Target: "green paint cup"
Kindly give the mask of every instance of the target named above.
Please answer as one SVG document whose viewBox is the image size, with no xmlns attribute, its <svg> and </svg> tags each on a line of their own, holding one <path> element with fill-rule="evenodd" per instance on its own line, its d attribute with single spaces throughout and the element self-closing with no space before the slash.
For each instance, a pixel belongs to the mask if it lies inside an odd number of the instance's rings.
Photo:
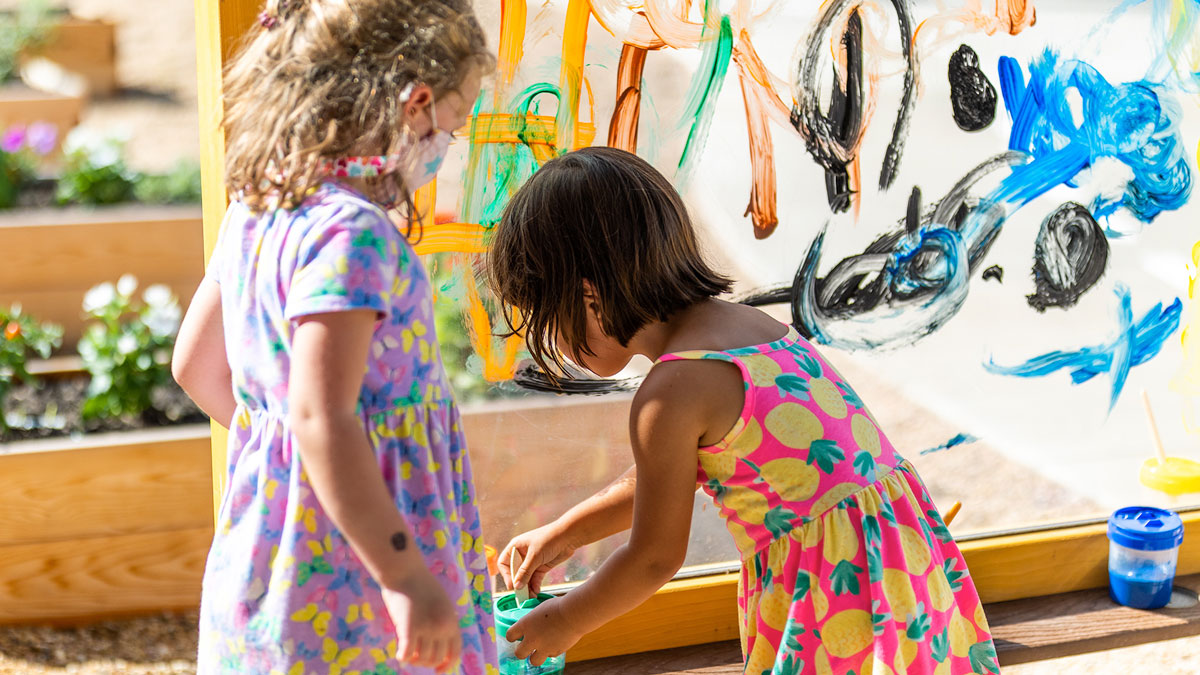
<svg viewBox="0 0 1200 675">
<path fill-rule="evenodd" d="M 548 659 L 540 666 L 534 666 L 526 659 L 517 659 L 514 654 L 519 642 L 509 642 L 505 636 L 508 630 L 521 618 L 542 603 L 556 596 L 542 592 L 518 605 L 515 594 L 509 593 L 497 597 L 494 603 L 496 637 L 501 675 L 562 675 L 565 664 L 565 655 L 559 655 Z"/>
</svg>

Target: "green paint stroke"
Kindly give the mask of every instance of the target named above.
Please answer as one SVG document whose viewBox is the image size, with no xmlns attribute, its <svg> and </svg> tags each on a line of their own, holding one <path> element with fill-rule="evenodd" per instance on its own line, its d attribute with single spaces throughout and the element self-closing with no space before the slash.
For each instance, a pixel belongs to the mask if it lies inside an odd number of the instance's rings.
<svg viewBox="0 0 1200 675">
<path fill-rule="evenodd" d="M 729 16 L 723 15 L 720 22 L 719 33 L 715 39 L 705 39 L 701 59 L 701 65 L 693 75 L 680 125 L 691 121 L 691 126 L 675 177 L 676 184 L 681 186 L 688 183 L 701 155 L 710 130 L 715 109 L 715 103 L 724 81 L 731 57 L 733 38 Z M 705 16 L 713 9 L 713 2 L 706 2 Z M 704 32 L 709 31 L 706 20 Z M 702 38 L 711 38 L 702 33 Z"/>
<path fill-rule="evenodd" d="M 527 116 L 537 97 L 546 94 L 560 98 L 559 86 L 549 83 L 536 83 L 523 90 L 510 105 L 510 117 L 507 123 L 493 121 L 489 124 L 508 124 L 507 130 L 518 138 L 519 143 L 480 143 L 476 139 L 480 138 L 479 115 L 475 115 L 470 134 L 472 140 L 468 161 L 468 174 L 464 182 L 463 213 L 468 222 L 474 222 L 490 228 L 497 224 L 512 195 L 540 167 L 530 146 L 536 141 L 546 140 L 544 133 L 534 139 L 534 130 L 528 129 Z"/>
</svg>

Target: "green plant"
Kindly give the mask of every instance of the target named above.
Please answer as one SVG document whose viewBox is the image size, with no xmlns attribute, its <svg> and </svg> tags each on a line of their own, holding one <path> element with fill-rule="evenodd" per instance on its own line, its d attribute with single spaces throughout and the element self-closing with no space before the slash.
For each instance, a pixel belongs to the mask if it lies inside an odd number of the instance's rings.
<svg viewBox="0 0 1200 675">
<path fill-rule="evenodd" d="M 5 431 L 10 427 L 3 406 L 6 397 L 13 384 L 19 381 L 28 382 L 32 379 L 26 369 L 26 362 L 31 353 L 47 359 L 53 349 L 61 344 L 62 328 L 54 324 L 41 322 L 29 315 L 23 313 L 20 305 L 14 305 L 7 311 L 0 309 L 0 327 L 3 331 L 0 335 L 0 431 Z"/>
<path fill-rule="evenodd" d="M 180 160 L 168 173 L 159 175 L 149 174 L 141 176 L 134 188 L 134 196 L 138 202 L 152 204 L 199 203 L 201 198 L 201 173 L 199 164 L 193 160 Z"/>
<path fill-rule="evenodd" d="M 91 377 L 83 413 L 84 420 L 106 417 L 146 416 L 153 411 L 152 392 L 171 381 L 169 363 L 181 316 L 179 304 L 169 289 L 161 285 L 147 287 L 139 302 L 134 296 L 138 281 L 127 274 L 115 284 L 105 283 L 91 289 L 84 299 L 85 316 L 96 321 L 89 324 L 79 345 L 79 352 Z"/>
<path fill-rule="evenodd" d="M 26 50 L 37 47 L 45 41 L 54 25 L 54 13 L 48 0 L 25 0 L 15 10 L 0 14 L 0 85 L 16 78 L 20 55 Z"/>
<path fill-rule="evenodd" d="M 58 182 L 56 198 L 60 204 L 104 205 L 133 200 L 135 187 L 141 176 L 127 167 L 124 161 L 123 154 L 126 137 L 116 134 L 98 134 L 84 127 L 77 127 L 66 136 L 63 147 L 65 165 L 63 173 Z"/>
</svg>

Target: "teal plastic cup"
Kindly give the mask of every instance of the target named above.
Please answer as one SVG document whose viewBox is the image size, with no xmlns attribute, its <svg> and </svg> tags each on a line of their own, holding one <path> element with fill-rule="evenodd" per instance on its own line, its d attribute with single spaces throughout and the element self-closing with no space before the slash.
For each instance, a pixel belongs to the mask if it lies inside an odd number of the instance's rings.
<svg viewBox="0 0 1200 675">
<path fill-rule="evenodd" d="M 517 659 L 515 653 L 519 642 L 509 642 L 505 637 L 508 630 L 521 618 L 542 603 L 555 597 L 551 594 L 541 593 L 518 605 L 515 594 L 510 593 L 497 597 L 494 603 L 495 629 L 500 671 L 501 675 L 560 675 L 564 672 L 565 655 L 559 655 L 548 659 L 540 666 L 534 666 L 526 659 Z"/>
</svg>

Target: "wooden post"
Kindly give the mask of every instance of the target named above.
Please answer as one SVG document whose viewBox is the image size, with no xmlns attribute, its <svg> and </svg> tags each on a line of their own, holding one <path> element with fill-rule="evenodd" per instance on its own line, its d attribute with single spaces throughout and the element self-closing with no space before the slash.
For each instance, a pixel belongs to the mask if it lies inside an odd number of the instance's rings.
<svg viewBox="0 0 1200 675">
<path fill-rule="evenodd" d="M 224 185 L 224 139 L 220 124 L 222 112 L 221 90 L 222 76 L 227 60 L 233 56 L 243 37 L 253 24 L 261 7 L 261 0 L 196 0 L 196 29 L 202 182 L 205 263 L 212 252 L 227 203 L 227 197 Z M 212 457 L 214 500 L 214 512 L 219 508 L 225 475 L 227 432 L 220 425 L 212 423 Z"/>
</svg>

